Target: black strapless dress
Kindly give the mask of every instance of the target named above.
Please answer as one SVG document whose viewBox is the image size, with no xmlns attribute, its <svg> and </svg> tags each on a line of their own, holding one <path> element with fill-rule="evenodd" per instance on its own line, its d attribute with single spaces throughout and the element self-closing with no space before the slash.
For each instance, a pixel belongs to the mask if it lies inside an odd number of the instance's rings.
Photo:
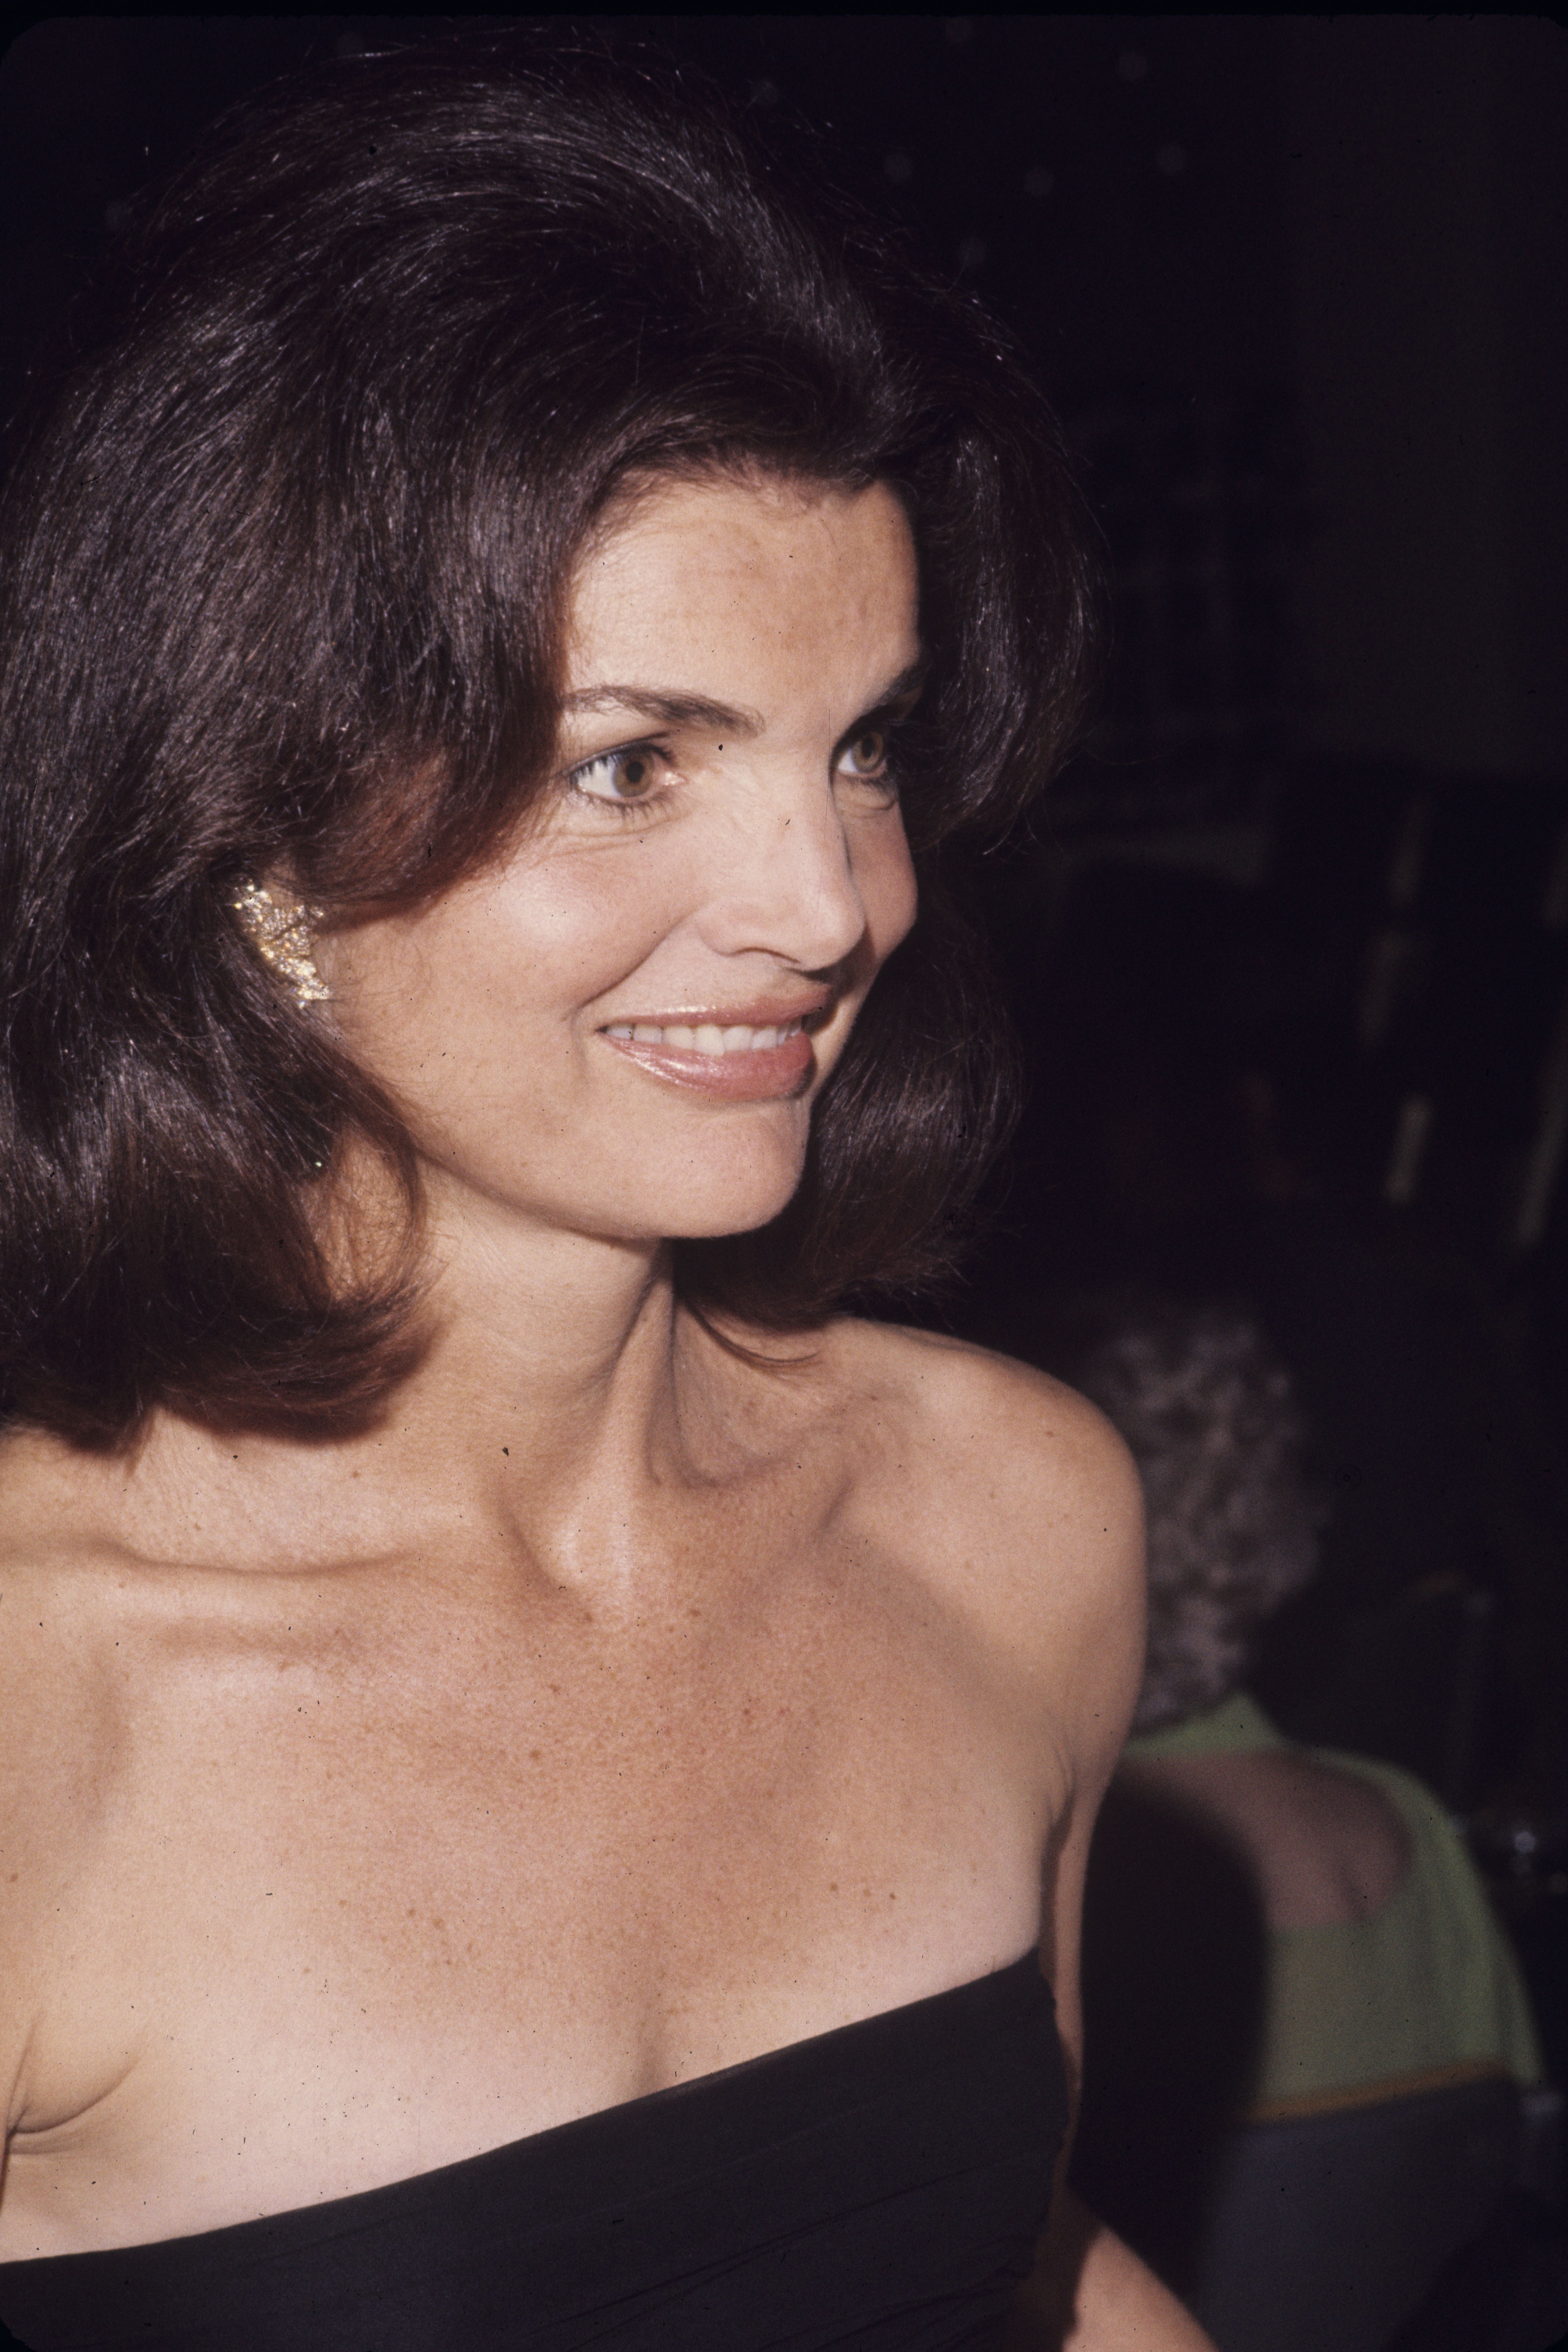
<svg viewBox="0 0 1568 2352">
<path fill-rule="evenodd" d="M 0 2316 L 29 2352 L 573 2352 L 594 2346 L 626 2352 L 997 2351 L 1016 2287 L 1029 2269 L 1067 2121 L 1066 2084 L 1051 1998 L 1033 1952 L 989 1977 L 413 2179 L 335 2200 L 180 2239 L 0 2265 Z"/>
</svg>

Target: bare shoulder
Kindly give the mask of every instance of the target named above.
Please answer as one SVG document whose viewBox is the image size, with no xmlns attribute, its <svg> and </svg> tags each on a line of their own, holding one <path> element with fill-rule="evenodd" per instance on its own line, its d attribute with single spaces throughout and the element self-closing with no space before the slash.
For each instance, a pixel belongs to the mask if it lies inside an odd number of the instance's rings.
<svg viewBox="0 0 1568 2352">
<path fill-rule="evenodd" d="M 1057 1704 L 1082 1716 L 1084 1738 L 1119 1748 L 1141 1675 L 1143 1626 L 1142 1510 L 1138 1476 L 1122 1441 L 1100 1412 L 1074 1391 L 1033 1368 L 943 1336 L 863 1322 L 833 1327 L 834 1385 L 842 1389 L 842 1424 L 857 1444 L 857 1506 L 895 1538 L 900 1554 L 949 1601 L 977 1620 L 1023 1675 L 1048 1678 Z"/>
<path fill-rule="evenodd" d="M 1097 1407 L 1058 1380 L 1022 1362 L 939 1333 L 847 1320 L 835 1327 L 834 1344 L 858 1402 L 902 1447 L 906 1469 L 946 1482 L 957 1477 L 971 1496 L 982 1491 L 1004 1508 L 1014 1506 L 1046 1511 L 1067 1522 L 1098 1512 L 1138 1516 L 1138 1482 L 1123 1443 Z"/>
</svg>

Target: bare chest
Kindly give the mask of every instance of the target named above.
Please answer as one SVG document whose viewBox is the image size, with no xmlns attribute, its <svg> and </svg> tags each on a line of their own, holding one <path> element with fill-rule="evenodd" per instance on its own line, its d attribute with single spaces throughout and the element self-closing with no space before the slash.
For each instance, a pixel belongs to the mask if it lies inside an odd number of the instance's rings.
<svg viewBox="0 0 1568 2352">
<path fill-rule="evenodd" d="M 424 2170 L 977 1975 L 1023 1950 L 1037 1931 L 1039 1862 L 1053 1803 L 1038 1746 L 952 1626 L 809 1588 L 762 1614 L 600 1622 L 566 1612 L 509 1622 L 461 1615 L 421 1641 L 197 1660 L 130 1703 L 119 1770 L 42 1990 L 36 2064 L 0 2215 L 0 2256 L 178 2233 L 342 2194 Z"/>
</svg>

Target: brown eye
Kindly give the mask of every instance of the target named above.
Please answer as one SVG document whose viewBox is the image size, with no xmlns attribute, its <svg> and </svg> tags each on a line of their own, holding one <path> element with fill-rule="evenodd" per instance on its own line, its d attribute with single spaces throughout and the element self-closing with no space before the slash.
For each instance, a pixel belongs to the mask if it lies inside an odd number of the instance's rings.
<svg viewBox="0 0 1568 2352">
<path fill-rule="evenodd" d="M 586 762 L 572 772 L 570 781 L 574 789 L 586 797 L 622 806 L 647 797 L 657 782 L 654 755 L 645 749 L 610 751 Z"/>
<path fill-rule="evenodd" d="M 840 765 L 847 768 L 851 774 L 868 780 L 879 776 L 886 765 L 888 754 L 887 736 L 879 730 L 868 730 L 849 742 L 841 757 Z"/>
</svg>

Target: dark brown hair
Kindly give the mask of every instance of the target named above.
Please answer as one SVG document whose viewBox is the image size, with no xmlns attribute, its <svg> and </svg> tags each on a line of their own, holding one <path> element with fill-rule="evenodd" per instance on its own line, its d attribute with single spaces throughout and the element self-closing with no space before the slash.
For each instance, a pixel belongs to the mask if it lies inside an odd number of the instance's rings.
<svg viewBox="0 0 1568 2352">
<path fill-rule="evenodd" d="M 239 877 L 284 865 L 331 916 L 416 903 L 498 854 L 552 756 L 560 607 L 575 551 L 618 485 L 647 468 L 748 465 L 834 484 L 893 483 L 916 531 L 931 680 L 900 774 L 923 898 L 917 928 L 879 982 L 817 1108 L 806 1178 L 787 1212 L 761 1234 L 677 1248 L 677 1280 L 694 1306 L 776 1329 L 806 1328 L 847 1294 L 929 1279 L 1007 1120 L 1007 1056 L 976 953 L 944 877 L 950 843 L 1002 830 L 1043 782 L 1077 719 L 1089 632 L 1089 587 L 1077 500 L 1055 425 L 1002 335 L 968 299 L 927 280 L 870 222 L 820 189 L 820 159 L 789 162 L 672 68 L 575 40 L 504 35 L 333 64 L 274 87 L 222 118 L 168 184 L 144 201 L 50 359 L 0 520 L 0 1408 L 88 1442 L 122 1435 L 156 1402 L 236 1419 L 363 1410 L 395 1378 L 416 1289 L 409 1273 L 353 1287 L 331 1275 L 312 1192 L 354 1136 L 374 1146 L 417 1207 L 412 1149 L 392 1107 L 256 961 L 229 908 Z"/>
</svg>

